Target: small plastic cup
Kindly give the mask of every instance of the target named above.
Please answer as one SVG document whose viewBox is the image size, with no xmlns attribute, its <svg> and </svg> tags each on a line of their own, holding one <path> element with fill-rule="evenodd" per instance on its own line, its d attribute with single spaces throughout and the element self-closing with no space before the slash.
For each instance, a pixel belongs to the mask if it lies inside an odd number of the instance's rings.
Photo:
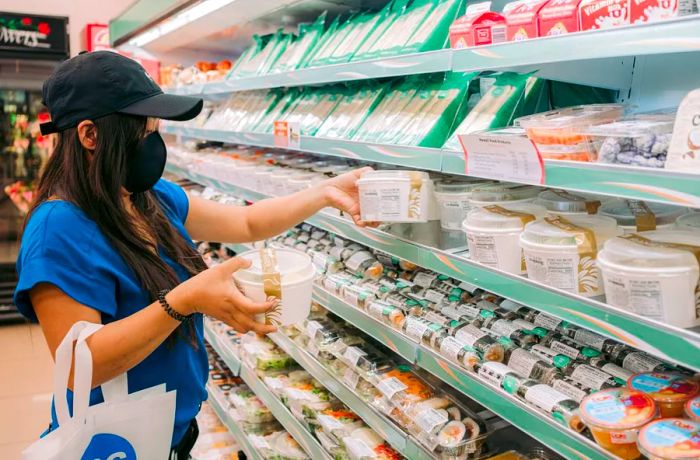
<svg viewBox="0 0 700 460">
<path fill-rule="evenodd" d="M 644 393 L 623 388 L 614 388 L 597 392 L 584 398 L 580 406 L 581 417 L 589 428 L 596 442 L 603 448 L 625 460 L 634 460 L 642 456 L 637 446 L 637 436 L 640 429 L 656 417 L 658 410 L 653 399 Z"/>
<path fill-rule="evenodd" d="M 696 396 L 696 397 L 686 402 L 684 409 L 686 417 L 697 422 L 700 422 L 700 396 Z"/>
<path fill-rule="evenodd" d="M 638 447 L 641 453 L 651 460 L 695 460 L 700 459 L 700 422 L 678 418 L 666 418 L 649 423 L 640 431 L 638 439 Z"/>
<path fill-rule="evenodd" d="M 659 408 L 661 417 L 682 417 L 684 410 L 684 404 L 700 393 L 700 384 L 696 381 L 681 374 L 662 372 L 655 372 L 653 373 L 647 373 L 637 374 L 631 377 L 628 382 L 628 386 L 631 390 L 643 392 L 653 398 Z"/>
</svg>

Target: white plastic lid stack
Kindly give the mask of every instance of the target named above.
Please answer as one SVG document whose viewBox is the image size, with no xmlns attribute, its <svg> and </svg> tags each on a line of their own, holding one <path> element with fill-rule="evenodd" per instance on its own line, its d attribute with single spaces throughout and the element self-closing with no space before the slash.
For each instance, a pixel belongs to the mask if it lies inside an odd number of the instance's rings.
<svg viewBox="0 0 700 460">
<path fill-rule="evenodd" d="M 472 195 L 470 201 L 472 205 L 479 206 L 485 206 L 491 204 L 500 204 L 515 201 L 533 201 L 537 196 L 540 190 L 538 187 L 525 185 L 502 183 L 495 183 L 478 187 L 472 190 Z"/>
<path fill-rule="evenodd" d="M 288 249 L 276 249 L 277 267 L 279 272 L 282 285 L 292 284 L 306 279 L 310 269 L 313 268 L 311 258 L 306 254 L 299 251 Z M 236 271 L 234 275 L 236 279 L 253 283 L 263 283 L 263 273 L 259 250 L 253 250 L 241 254 L 242 257 L 253 262 L 249 268 Z"/>
<path fill-rule="evenodd" d="M 538 197 L 535 201 L 536 204 L 543 206 L 552 213 L 575 214 L 596 214 L 598 209 L 606 199 L 592 194 L 584 194 L 577 192 L 570 192 L 562 190 L 545 190 L 539 193 Z"/>
<path fill-rule="evenodd" d="M 700 212 L 690 212 L 679 217 L 676 221 L 676 227 L 683 230 L 700 231 Z"/>
<path fill-rule="evenodd" d="M 463 228 L 467 232 L 478 229 L 480 231 L 508 231 L 521 230 L 523 227 L 522 219 L 516 215 L 506 215 L 488 210 L 483 208 L 475 208 L 470 211 L 464 222 Z M 513 211 L 533 215 L 537 220 L 542 218 L 547 214 L 547 209 L 541 206 L 531 203 L 505 203 L 501 207 L 507 211 Z"/>
<path fill-rule="evenodd" d="M 637 224 L 636 217 L 632 209 L 628 204 L 629 200 L 615 199 L 603 204 L 599 210 L 599 214 L 614 218 L 621 227 L 628 229 L 632 229 L 636 230 Z M 655 217 L 657 227 L 672 225 L 676 222 L 676 219 L 687 212 L 687 208 L 650 202 L 643 202 Z"/>
<path fill-rule="evenodd" d="M 578 247 L 577 233 L 568 232 L 544 220 L 528 223 L 521 237 L 522 242 L 538 245 L 569 247 Z M 575 226 L 590 229 L 594 232 L 596 239 L 598 250 L 602 249 L 602 244 L 609 239 L 617 236 L 620 232 L 616 221 L 609 217 L 597 215 L 587 215 L 582 214 L 566 216 L 565 219 Z"/>
<path fill-rule="evenodd" d="M 604 258 L 611 263 L 630 268 L 638 269 L 643 268 L 699 268 L 697 257 L 689 250 L 679 248 L 652 246 L 623 237 L 609 239 L 604 245 Z M 656 230 L 635 234 L 643 238 L 656 242 L 695 246 L 700 247 L 700 234 L 691 231 L 679 230 Z"/>
</svg>

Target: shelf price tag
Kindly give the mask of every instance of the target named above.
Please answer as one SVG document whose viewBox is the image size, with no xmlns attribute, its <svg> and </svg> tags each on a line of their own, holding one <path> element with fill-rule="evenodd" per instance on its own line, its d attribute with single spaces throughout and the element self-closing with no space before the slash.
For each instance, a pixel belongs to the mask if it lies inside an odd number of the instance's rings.
<svg viewBox="0 0 700 460">
<path fill-rule="evenodd" d="M 516 135 L 506 135 L 470 134 L 459 136 L 465 156 L 465 174 L 484 178 L 539 185 L 545 184 L 545 174 L 544 163 L 540 154 L 534 143 L 524 136 Z"/>
<path fill-rule="evenodd" d="M 300 144 L 301 136 L 299 122 L 275 121 L 273 125 L 274 143 L 276 147 L 287 148 L 300 149 Z"/>
</svg>

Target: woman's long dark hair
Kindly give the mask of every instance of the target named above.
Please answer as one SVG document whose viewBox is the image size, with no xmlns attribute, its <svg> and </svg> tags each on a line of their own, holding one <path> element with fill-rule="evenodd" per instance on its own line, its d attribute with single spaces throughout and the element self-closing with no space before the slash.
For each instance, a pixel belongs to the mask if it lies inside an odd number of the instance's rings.
<svg viewBox="0 0 700 460">
<path fill-rule="evenodd" d="M 141 218 L 132 215 L 127 209 L 122 199 L 122 186 L 125 177 L 127 161 L 146 131 L 146 118 L 120 114 L 112 114 L 93 120 L 97 131 L 95 152 L 88 152 L 81 144 L 75 127 L 59 133 L 56 147 L 39 181 L 35 200 L 24 224 L 41 203 L 54 198 L 65 200 L 78 206 L 89 218 L 93 220 L 136 275 L 144 289 L 148 291 L 153 302 L 160 290 L 174 288 L 180 281 L 175 271 L 158 255 L 157 247 L 161 248 L 170 258 L 183 266 L 193 276 L 206 268 L 203 259 L 173 226 L 165 215 L 160 203 L 152 191 L 130 195 L 133 206 Z M 196 346 L 194 327 L 190 322 L 188 334 L 190 343 Z"/>
</svg>

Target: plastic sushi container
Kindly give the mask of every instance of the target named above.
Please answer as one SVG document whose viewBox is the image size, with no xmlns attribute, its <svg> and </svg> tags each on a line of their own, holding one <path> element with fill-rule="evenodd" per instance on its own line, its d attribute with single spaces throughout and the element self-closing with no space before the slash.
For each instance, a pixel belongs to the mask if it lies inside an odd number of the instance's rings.
<svg viewBox="0 0 700 460">
<path fill-rule="evenodd" d="M 397 365 L 371 377 L 370 381 L 378 391 L 379 397 L 374 400 L 373 404 L 386 413 L 392 413 L 393 409 L 398 409 L 404 413 L 412 406 L 428 399 L 434 396 L 436 392 L 434 388 L 417 374 L 413 370 L 410 366 L 404 365 Z"/>
</svg>

